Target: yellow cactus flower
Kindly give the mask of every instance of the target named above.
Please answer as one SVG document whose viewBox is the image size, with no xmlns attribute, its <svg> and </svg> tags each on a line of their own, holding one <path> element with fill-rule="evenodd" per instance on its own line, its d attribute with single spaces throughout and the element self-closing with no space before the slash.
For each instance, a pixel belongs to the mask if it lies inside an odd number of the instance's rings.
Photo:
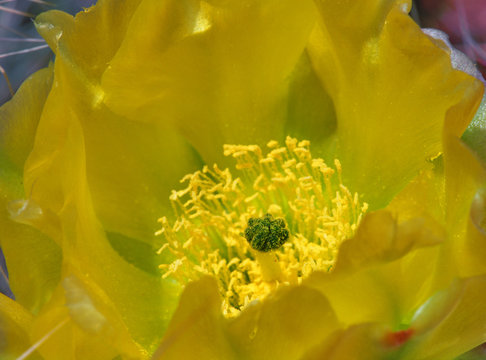
<svg viewBox="0 0 486 360">
<path fill-rule="evenodd" d="M 0 243 L 6 258 L 14 300 L 0 293 L 0 355 L 11 359 L 454 359 L 486 341 L 486 197 L 480 190 L 485 181 L 484 165 L 475 155 L 483 146 L 469 127 L 472 150 L 460 140 L 480 104 L 484 88 L 480 80 L 453 68 L 447 44 L 424 33 L 408 16 L 410 0 L 344 0 L 98 0 L 98 4 L 74 16 L 52 10 L 35 18 L 37 28 L 56 55 L 56 61 L 27 80 L 12 100 L 0 108 Z"/>
</svg>

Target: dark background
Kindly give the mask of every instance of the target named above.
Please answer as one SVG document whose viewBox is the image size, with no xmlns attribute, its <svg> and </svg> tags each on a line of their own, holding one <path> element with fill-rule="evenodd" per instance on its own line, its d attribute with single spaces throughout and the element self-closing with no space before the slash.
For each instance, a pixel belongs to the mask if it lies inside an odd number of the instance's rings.
<svg viewBox="0 0 486 360">
<path fill-rule="evenodd" d="M 35 16 L 42 12 L 52 9 L 58 9 L 69 13 L 74 14 L 85 8 L 89 7 L 97 1 L 95 0 L 13 0 L 5 2 L 0 1 L 0 71 L 5 70 L 14 92 L 26 78 L 37 70 L 46 66 L 54 56 L 51 50 L 46 47 L 38 50 L 30 51 L 29 49 L 41 46 L 46 44 L 37 33 L 32 20 Z M 7 80 L 0 73 L 0 105 L 11 98 L 11 92 L 9 88 Z M 20 51 L 26 51 L 25 53 L 17 54 L 11 54 Z"/>
</svg>

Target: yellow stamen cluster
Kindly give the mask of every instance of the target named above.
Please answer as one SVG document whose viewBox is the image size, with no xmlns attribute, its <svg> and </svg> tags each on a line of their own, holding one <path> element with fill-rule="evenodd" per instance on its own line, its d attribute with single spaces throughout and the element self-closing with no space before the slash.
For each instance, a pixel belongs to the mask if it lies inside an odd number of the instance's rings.
<svg viewBox="0 0 486 360">
<path fill-rule="evenodd" d="M 298 284 L 315 270 L 332 271 L 340 243 L 353 235 L 367 207 L 366 203 L 361 204 L 357 194 L 352 194 L 341 182 L 341 164 L 335 159 L 334 169 L 326 165 L 322 159 L 312 159 L 309 142 L 287 137 L 285 147 L 280 147 L 276 141 L 270 141 L 267 145 L 270 151 L 264 156 L 261 147 L 254 145 L 225 145 L 223 153 L 236 159 L 236 169 L 241 170 L 241 177 L 235 177 L 228 169 L 222 170 L 215 165 L 185 176 L 181 182 L 187 184 L 185 189 L 173 192 L 170 197 L 176 216 L 175 222 L 170 223 L 166 217 L 159 219 L 162 227 L 156 235 L 165 235 L 166 243 L 157 251 L 173 257 L 173 262 L 160 265 L 165 277 L 171 277 L 183 284 L 207 274 L 213 275 L 218 281 L 223 301 L 223 311 L 226 316 L 233 316 L 254 300 L 261 300 L 273 289 L 284 284 Z M 263 254 L 251 248 L 243 234 L 250 218 L 263 216 L 268 213 L 286 221 L 291 237 L 280 249 Z M 278 270 L 269 278 L 264 273 L 269 264 Z"/>
</svg>

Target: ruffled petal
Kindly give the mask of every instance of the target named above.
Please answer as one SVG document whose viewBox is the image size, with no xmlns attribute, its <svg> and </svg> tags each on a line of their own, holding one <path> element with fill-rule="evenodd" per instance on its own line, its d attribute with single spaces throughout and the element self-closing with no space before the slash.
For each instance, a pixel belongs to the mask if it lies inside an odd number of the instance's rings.
<svg viewBox="0 0 486 360">
<path fill-rule="evenodd" d="M 147 1 L 141 3 L 131 22 L 122 46 L 102 78 L 102 86 L 106 94 L 105 103 L 115 112 L 134 120 L 169 123 L 178 128 L 208 163 L 225 163 L 221 149 L 225 143 L 254 143 L 263 145 L 271 139 L 284 137 L 283 128 L 286 112 L 285 102 L 287 94 L 288 80 L 305 46 L 314 22 L 315 12 L 311 1 L 256 1 L 252 0 L 238 1 Z"/>
<path fill-rule="evenodd" d="M 105 132 L 86 131 L 95 119 L 102 123 L 112 121 L 113 128 L 123 129 L 123 120 L 110 115 L 108 111 L 90 107 L 91 99 L 90 94 L 69 70 L 62 57 L 58 57 L 55 66 L 55 79 L 67 77 L 70 81 L 56 83 L 47 100 L 38 128 L 35 144 L 26 164 L 24 178 L 25 189 L 32 189 L 29 201 L 35 204 L 43 214 L 48 214 L 58 221 L 53 235 L 61 245 L 64 268 L 75 268 L 83 277 L 88 285 L 102 290 L 103 294 L 101 304 L 122 321 L 131 337 L 148 352 L 156 346 L 166 327 L 175 304 L 178 288 L 167 282 L 163 282 L 157 274 L 150 274 L 129 263 L 114 250 L 107 237 L 103 222 L 99 220 L 91 189 L 102 182 L 103 176 L 93 176 L 93 167 L 102 166 L 100 159 L 109 160 L 103 157 L 108 140 L 102 143 L 102 138 L 109 138 Z M 139 189 L 128 189 L 124 197 L 117 197 L 127 208 L 128 216 L 136 216 L 136 197 L 130 198 Z M 145 214 L 155 209 L 145 209 L 142 201 L 139 205 L 144 217 L 144 224 L 153 221 L 155 227 L 156 217 Z M 121 180 L 116 184 L 102 184 L 112 187 L 112 194 L 122 194 L 120 187 L 131 186 Z M 113 216 L 114 226 L 119 225 L 119 229 L 128 231 L 116 216 Z M 155 264 L 155 251 L 145 258 L 146 263 Z M 41 230 L 45 224 L 41 215 L 35 225 Z M 124 163 L 115 161 L 111 160 L 111 165 L 121 167 Z M 136 155 L 143 155 L 140 150 L 130 149 Z M 147 189 L 140 184 L 142 193 L 147 194 Z M 127 168 L 123 172 L 130 173 L 135 168 Z M 100 339 L 106 338 L 105 334 L 101 334 Z M 97 149 L 99 156 L 92 152 Z M 158 156 L 151 152 L 150 157 Z"/>
<path fill-rule="evenodd" d="M 465 143 L 473 149 L 476 153 L 483 163 L 486 163 L 486 141 L 483 140 L 486 138 L 486 92 L 483 96 L 482 101 L 475 116 L 464 133 L 462 137 Z"/>
<path fill-rule="evenodd" d="M 416 308 L 444 285 L 434 278 L 435 260 L 438 255 L 439 244 L 445 239 L 445 232 L 433 219 L 417 218 L 400 223 L 387 212 L 381 211 L 366 215 L 354 238 L 342 243 L 334 272 L 329 274 L 317 272 L 311 275 L 308 281 L 309 285 L 315 287 L 328 298 L 340 321 L 346 324 L 380 321 L 393 328 L 397 328 L 411 317 Z"/>
<path fill-rule="evenodd" d="M 471 212 L 468 219 L 464 247 L 464 252 L 468 255 L 463 264 L 467 266 L 470 269 L 474 269 L 473 273 L 481 274 L 486 273 L 486 195 L 483 191 L 479 191 L 476 195 L 471 208 Z"/>
<path fill-rule="evenodd" d="M 164 359 L 226 359 L 230 360 L 238 358 L 231 345 L 226 333 L 226 325 L 221 312 L 221 299 L 218 292 L 216 281 L 210 277 L 205 277 L 197 281 L 188 284 L 180 299 L 178 307 L 172 319 L 162 342 L 152 357 L 153 360 Z"/>
<path fill-rule="evenodd" d="M 469 206 L 484 173 L 478 163 L 459 139 L 481 98 L 481 86 L 462 72 L 452 71 L 446 53 L 417 29 L 403 12 L 410 6 L 405 1 L 318 1 L 321 19 L 304 54 L 316 18 L 311 1 L 219 1 L 134 1 L 118 6 L 116 0 L 100 0 L 99 4 L 74 18 L 54 11 L 37 18 L 37 25 L 57 55 L 53 86 L 44 84 L 46 98 L 34 99 L 30 90 L 14 99 L 13 108 L 29 99 L 37 104 L 7 131 L 13 134 L 25 125 L 27 136 L 19 141 L 0 136 L 8 155 L 1 179 L 13 188 L 4 191 L 0 206 L 8 205 L 12 193 L 22 199 L 10 207 L 18 224 L 13 224 L 2 209 L 0 225 L 14 236 L 4 242 L 17 275 L 22 264 L 39 255 L 46 256 L 27 269 L 41 271 L 32 283 L 15 280 L 23 304 L 38 315 L 34 321 L 32 342 L 50 335 L 39 351 L 47 358 L 81 358 L 146 357 L 156 348 L 165 330 L 169 329 L 154 358 L 298 358 L 317 345 L 322 354 L 336 348 L 335 358 L 343 358 L 350 346 L 362 351 L 376 343 L 386 328 L 399 329 L 408 324 L 415 310 L 436 291 L 447 287 L 453 277 L 485 272 L 479 257 L 468 254 L 482 238 L 468 220 Z M 283 137 L 285 129 L 305 133 L 304 126 L 319 127 L 321 153 L 342 159 L 346 184 L 377 208 L 382 207 L 418 173 L 432 175 L 419 190 L 430 189 L 443 200 L 442 207 L 427 205 L 428 212 L 398 218 L 385 211 L 367 215 L 354 238 L 342 244 L 336 269 L 332 274 L 315 273 L 304 286 L 280 289 L 265 300 L 252 305 L 233 321 L 223 319 L 215 281 L 207 278 L 188 285 L 175 312 L 180 288 L 158 276 L 153 235 L 158 217 L 168 212 L 167 197 L 181 176 L 207 162 L 221 159 L 221 145 L 226 142 L 264 143 L 271 138 Z M 449 350 L 459 353 L 483 341 L 484 330 L 472 316 L 483 307 L 484 278 L 464 279 L 450 291 L 452 301 L 430 301 L 440 305 L 438 313 L 411 322 L 420 333 L 409 353 L 437 345 L 437 356 Z M 440 337 L 452 338 L 450 327 L 462 326 L 472 340 L 455 347 L 447 347 Z M 426 161 L 443 150 L 445 169 L 443 174 Z M 383 325 L 363 324 L 332 333 L 342 324 L 348 325 L 379 320 Z M 24 338 L 24 331 L 9 323 L 13 339 Z M 27 287 L 44 286 L 48 282 L 29 303 Z M 19 175 L 26 158 L 23 194 Z M 62 260 L 62 278 L 49 302 L 44 306 L 60 276 Z M 311 96 L 303 101 L 300 87 L 308 88 Z M 27 249 L 12 245 L 17 237 Z M 382 356 L 377 345 L 371 354 Z M 299 125 L 296 118 L 310 116 Z M 423 314 L 433 311 L 426 305 Z M 25 223 L 38 230 L 27 230 Z"/>
<path fill-rule="evenodd" d="M 340 329 L 330 336 L 323 342 L 307 353 L 302 359 L 305 360 L 317 360 L 321 359 L 332 360 L 339 360 L 358 359 L 362 360 L 399 359 L 398 353 L 399 351 L 397 342 L 390 343 L 390 339 L 397 336 L 397 333 L 390 332 L 385 326 L 374 323 L 365 323 L 352 326 L 344 330 Z M 408 335 L 404 332 L 401 340 L 405 342 Z"/>
<path fill-rule="evenodd" d="M 10 285 L 18 302 L 31 312 L 37 313 L 49 297 L 60 278 L 60 270 L 62 258 L 59 246 L 47 235 L 29 226 L 39 215 L 38 209 L 29 205 L 28 201 L 17 201 L 25 196 L 22 176 L 24 163 L 33 146 L 35 133 L 45 100 L 50 90 L 52 81 L 52 66 L 36 73 L 23 84 L 13 99 L 0 109 L 0 244 L 5 254 L 10 275 Z"/>
<path fill-rule="evenodd" d="M 31 347 L 29 336 L 33 321 L 32 316 L 28 311 L 15 301 L 0 293 L 0 353 L 4 359 L 15 359 L 24 353 L 28 349 Z M 29 359 L 40 359 L 39 354 L 34 351 Z"/>
<path fill-rule="evenodd" d="M 444 154 L 430 163 L 428 169 L 424 170 L 400 193 L 395 197 L 388 207 L 389 210 L 405 219 L 417 216 L 431 217 L 445 228 L 447 232 L 447 240 L 443 245 L 437 260 L 436 276 L 441 277 L 446 284 L 457 277 L 465 277 L 482 274 L 485 270 L 484 261 L 481 257 L 484 253 L 481 249 L 484 247 L 481 238 L 481 225 L 471 217 L 471 205 L 478 190 L 486 179 L 486 172 L 481 163 L 472 151 L 456 136 L 451 134 L 455 126 L 454 116 L 451 116 L 444 129 Z"/>
<path fill-rule="evenodd" d="M 34 343 L 38 342 L 48 334 L 49 338 L 44 340 L 38 350 L 44 358 L 53 360 L 69 358 L 110 359 L 118 355 L 131 359 L 147 358 L 147 353 L 134 342 L 130 336 L 125 325 L 117 312 L 113 312 L 114 306 L 102 289 L 98 288 L 95 283 L 85 278 L 74 269 L 69 269 L 66 273 L 62 282 L 48 303 L 34 322 L 31 334 Z"/>
<path fill-rule="evenodd" d="M 486 164 L 486 142 L 484 141 L 486 134 L 486 92 L 483 96 L 481 103 L 475 115 L 462 136 L 462 138 L 469 147 L 474 150 L 477 156 Z M 422 29 L 424 33 L 434 38 L 444 42 L 450 54 L 451 62 L 454 68 L 462 71 L 476 78 L 486 84 L 486 82 L 482 76 L 481 72 L 477 69 L 476 64 L 463 53 L 452 46 L 446 33 L 436 29 Z"/>
<path fill-rule="evenodd" d="M 482 95 L 482 86 L 479 81 L 459 71 L 453 70 L 447 52 L 435 45 L 406 14 L 407 6 L 404 1 L 348 1 L 344 3 L 332 1 L 318 1 L 321 19 L 319 28 L 314 32 L 308 47 L 315 70 L 334 102 L 337 119 L 337 147 L 334 155 L 342 161 L 344 180 L 347 186 L 363 195 L 373 209 L 382 207 L 426 165 L 426 159 L 436 156 L 442 150 L 441 137 L 445 116 L 449 109 L 458 104 L 455 115 L 457 125 L 454 130 L 456 135 L 460 135 L 472 117 Z"/>
<path fill-rule="evenodd" d="M 37 72 L 24 82 L 17 92 L 13 99 L 0 108 L 0 137 L 1 169 L 9 168 L 13 167 L 21 175 L 24 163 L 33 146 L 36 128 L 48 94 L 51 88 L 53 72 L 52 64 L 49 68 L 43 69 Z"/>
<path fill-rule="evenodd" d="M 479 161 L 470 150 L 460 140 L 453 136 L 446 136 L 445 143 L 446 144 L 445 163 L 446 195 L 446 208 L 445 221 L 449 228 L 450 240 L 446 243 L 445 252 L 451 260 L 450 269 L 455 269 L 458 276 L 462 277 L 483 274 L 485 269 L 484 263 L 484 259 L 478 263 L 470 260 L 477 258 L 478 254 L 475 249 L 471 247 L 469 236 L 475 234 L 467 232 L 470 219 L 471 204 L 480 185 L 484 184 L 486 180 L 486 171 Z M 483 248 L 479 246 L 478 251 Z"/>
<path fill-rule="evenodd" d="M 56 188 L 46 183 L 51 180 L 37 180 L 36 172 L 48 166 L 57 156 L 61 156 L 66 136 L 65 124 L 68 118 L 75 118 L 80 123 L 84 143 L 87 168 L 86 174 L 96 212 L 104 228 L 110 232 L 127 238 L 135 244 L 139 241 L 151 244 L 155 241 L 153 233 L 157 230 L 156 219 L 168 211 L 170 190 L 176 187 L 180 178 L 201 165 L 200 159 L 191 146 L 168 124 L 135 122 L 113 113 L 103 103 L 104 93 L 99 81 L 107 65 L 118 49 L 132 15 L 137 6 L 137 1 L 126 2 L 122 7 L 115 1 L 106 0 L 77 15 L 74 19 L 60 12 L 47 12 L 36 19 L 36 25 L 57 53 L 55 68 L 55 87 L 48 100 L 37 134 L 37 140 L 32 154 L 27 165 L 27 185 L 41 188 L 46 185 L 42 196 L 54 212 L 63 206 L 62 199 L 55 195 Z M 59 169 L 52 171 L 54 177 Z M 38 195 L 42 192 L 34 190 Z"/>
<path fill-rule="evenodd" d="M 340 326 L 337 317 L 326 298 L 316 290 L 303 286 L 280 289 L 274 294 L 260 303 L 250 306 L 229 324 L 229 332 L 232 339 L 240 351 L 242 358 L 249 359 L 267 359 L 271 358 L 286 359 L 298 359 L 309 349 L 314 346 Z"/>
<path fill-rule="evenodd" d="M 137 8 L 141 0 L 129 0 L 122 3 L 111 0 L 99 0 L 97 4 L 77 14 L 75 18 L 63 12 L 55 10 L 42 13 L 35 20 L 36 27 L 54 52 L 72 65 L 74 71 L 79 76 L 94 82 L 99 79 L 119 47 L 126 33 L 126 29 L 136 8 Z"/>
<path fill-rule="evenodd" d="M 221 301 L 215 279 L 206 277 L 187 285 L 164 339 L 154 355 L 154 359 L 234 359 L 266 359 L 270 358 L 287 359 L 298 359 L 308 350 L 316 345 L 340 326 L 337 319 L 327 300 L 316 290 L 305 287 L 295 287 L 283 288 L 264 300 L 251 305 L 236 318 L 228 320 L 223 318 L 221 311 Z"/>
<path fill-rule="evenodd" d="M 2 248 L 6 256 L 9 275 L 10 285 L 17 301 L 34 314 L 39 311 L 49 298 L 60 279 L 61 271 L 62 254 L 58 245 L 51 239 L 41 232 L 29 226 L 23 224 L 19 224 L 9 219 L 9 214 L 4 210 L 7 206 L 6 202 L 0 201 L 0 205 L 3 209 L 0 213 L 0 234 L 2 242 Z"/>
<path fill-rule="evenodd" d="M 411 324 L 420 336 L 416 337 L 415 341 L 410 344 L 411 349 L 408 350 L 404 359 L 434 359 L 441 360 L 452 359 L 481 344 L 486 341 L 486 275 L 456 281 L 449 289 L 435 295 L 422 307 L 418 310 Z"/>
</svg>

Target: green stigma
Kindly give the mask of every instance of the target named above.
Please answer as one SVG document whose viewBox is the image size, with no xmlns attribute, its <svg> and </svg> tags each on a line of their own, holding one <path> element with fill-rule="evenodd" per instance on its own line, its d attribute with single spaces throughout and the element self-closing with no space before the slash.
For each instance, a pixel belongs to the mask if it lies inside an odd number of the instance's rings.
<svg viewBox="0 0 486 360">
<path fill-rule="evenodd" d="M 280 218 L 274 219 L 271 214 L 267 214 L 261 218 L 250 218 L 248 221 L 248 225 L 245 231 L 245 238 L 253 249 L 263 252 L 267 252 L 278 249 L 289 239 L 289 231 L 285 228 L 286 226 L 285 221 Z"/>
</svg>

